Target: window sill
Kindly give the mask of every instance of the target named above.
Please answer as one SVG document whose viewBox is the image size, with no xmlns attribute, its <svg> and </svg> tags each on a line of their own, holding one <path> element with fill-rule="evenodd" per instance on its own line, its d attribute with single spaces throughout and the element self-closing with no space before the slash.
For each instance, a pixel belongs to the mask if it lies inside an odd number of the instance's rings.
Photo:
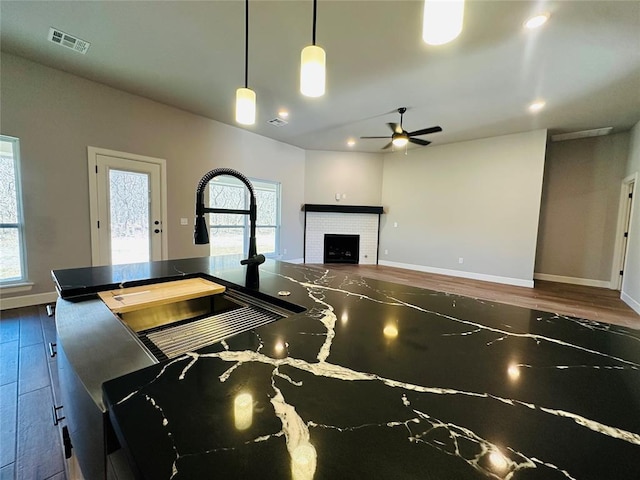
<svg viewBox="0 0 640 480">
<path fill-rule="evenodd" d="M 17 283 L 0 284 L 0 293 L 4 294 L 8 294 L 22 292 L 31 290 L 34 284 L 33 282 L 21 282 Z"/>
</svg>

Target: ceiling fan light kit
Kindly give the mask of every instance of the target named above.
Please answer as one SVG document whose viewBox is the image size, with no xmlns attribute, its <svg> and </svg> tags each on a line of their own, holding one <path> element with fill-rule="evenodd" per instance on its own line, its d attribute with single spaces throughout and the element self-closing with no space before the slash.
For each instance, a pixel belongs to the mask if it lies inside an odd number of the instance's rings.
<svg viewBox="0 0 640 480">
<path fill-rule="evenodd" d="M 400 148 L 405 146 L 409 143 L 409 139 L 406 135 L 402 134 L 396 134 L 392 140 L 392 144 L 396 147 Z"/>
<path fill-rule="evenodd" d="M 425 140 L 413 137 L 415 137 L 433 133 L 441 132 L 442 128 L 439 126 L 435 126 L 422 129 L 411 132 L 407 132 L 403 127 L 403 116 L 407 109 L 406 107 L 400 107 L 397 110 L 400 115 L 400 123 L 386 123 L 392 131 L 392 136 L 364 136 L 359 138 L 364 139 L 379 139 L 383 138 L 390 139 L 389 143 L 382 148 L 383 150 L 391 147 L 392 146 L 400 148 L 405 147 L 410 143 L 422 146 L 428 145 L 432 142 Z"/>
<path fill-rule="evenodd" d="M 236 121 L 243 125 L 252 125 L 255 123 L 256 113 L 256 95 L 254 91 L 248 88 L 248 42 L 249 20 L 249 0 L 245 0 L 245 66 L 244 87 L 236 89 Z"/>
<path fill-rule="evenodd" d="M 430 45 L 441 45 L 449 42 L 456 38 L 462 31 L 464 12 L 464 0 L 425 0 L 423 15 L 423 38 L 424 42 Z"/>
</svg>

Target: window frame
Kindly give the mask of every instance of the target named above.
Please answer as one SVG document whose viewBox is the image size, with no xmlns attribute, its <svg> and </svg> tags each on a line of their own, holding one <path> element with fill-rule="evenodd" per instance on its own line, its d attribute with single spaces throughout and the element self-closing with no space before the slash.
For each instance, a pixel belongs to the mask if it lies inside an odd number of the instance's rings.
<svg viewBox="0 0 640 480">
<path fill-rule="evenodd" d="M 262 190 L 275 191 L 276 199 L 276 225 L 268 224 L 263 225 L 256 222 L 256 231 L 261 228 L 273 228 L 275 233 L 274 252 L 267 253 L 259 251 L 257 252 L 263 254 L 268 258 L 275 258 L 279 257 L 280 243 L 281 217 L 281 182 L 259 179 L 249 177 L 255 192 Z M 242 215 L 243 220 L 242 225 L 222 224 L 213 224 L 210 216 L 208 224 L 210 236 L 213 238 L 212 229 L 242 229 L 243 233 L 243 240 L 242 253 L 243 259 L 248 250 L 250 229 L 249 215 Z M 217 178 L 215 184 L 220 185 L 231 187 L 241 187 L 244 193 L 243 199 L 244 203 L 243 209 L 249 209 L 250 199 L 249 192 L 245 185 L 231 177 L 227 180 L 222 176 Z M 208 186 L 210 190 L 214 185 L 211 181 Z M 273 188 L 264 188 L 265 184 Z M 208 199 L 211 195 L 209 189 Z M 211 250 L 210 246 L 210 255 L 213 256 Z M 210 242 L 211 246 L 214 243 Z"/>
<path fill-rule="evenodd" d="M 20 138 L 8 135 L 0 134 L 0 141 L 12 143 L 12 155 L 16 196 L 16 222 L 0 223 L 0 228 L 5 229 L 16 229 L 18 234 L 21 276 L 4 279 L 0 278 L 0 287 L 8 287 L 27 284 L 28 278 L 26 252 L 26 242 L 24 228 L 22 185 L 20 155 Z"/>
</svg>

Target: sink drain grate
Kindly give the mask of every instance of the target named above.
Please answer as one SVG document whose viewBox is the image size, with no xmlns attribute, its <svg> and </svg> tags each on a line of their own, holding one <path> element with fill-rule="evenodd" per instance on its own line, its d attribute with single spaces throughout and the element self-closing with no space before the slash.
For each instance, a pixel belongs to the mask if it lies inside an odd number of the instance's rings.
<svg viewBox="0 0 640 480">
<path fill-rule="evenodd" d="M 218 314 L 151 333 L 140 335 L 147 339 L 169 358 L 173 358 L 185 353 L 193 351 L 220 341 L 232 336 L 283 318 L 283 315 L 251 306 L 245 306 L 228 312 Z"/>
</svg>

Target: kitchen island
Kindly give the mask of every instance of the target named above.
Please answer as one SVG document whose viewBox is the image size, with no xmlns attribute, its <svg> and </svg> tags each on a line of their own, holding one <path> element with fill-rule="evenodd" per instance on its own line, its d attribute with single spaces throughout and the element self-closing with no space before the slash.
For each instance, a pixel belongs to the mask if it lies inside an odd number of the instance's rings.
<svg viewBox="0 0 640 480">
<path fill-rule="evenodd" d="M 611 325 L 347 275 L 322 268 L 271 261 L 260 267 L 260 296 L 279 299 L 278 292 L 289 292 L 285 300 L 306 310 L 187 354 L 133 368 L 132 373 L 109 374 L 103 386 L 105 410 L 137 476 L 147 479 L 249 478 L 298 479 L 593 479 L 640 479 L 640 331 Z M 124 266 L 56 271 L 54 275 L 66 313 L 80 307 L 98 291 L 195 275 L 242 289 L 244 269 L 218 270 L 212 259 L 203 258 Z M 104 322 L 120 321 L 103 312 Z M 65 350 L 74 349 L 60 338 Z"/>
</svg>

